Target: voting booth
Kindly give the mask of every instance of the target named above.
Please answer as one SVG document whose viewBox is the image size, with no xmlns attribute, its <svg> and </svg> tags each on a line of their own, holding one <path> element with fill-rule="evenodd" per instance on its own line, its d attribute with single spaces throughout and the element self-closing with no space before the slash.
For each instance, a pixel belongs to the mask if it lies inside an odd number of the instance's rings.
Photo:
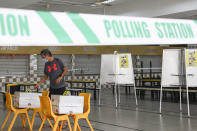
<svg viewBox="0 0 197 131">
<path fill-rule="evenodd" d="M 133 86 L 135 91 L 134 90 L 135 94 L 136 104 L 137 106 L 137 101 L 135 84 L 134 75 L 133 69 L 132 58 L 131 54 L 127 53 L 123 54 L 118 54 L 115 50 L 114 54 L 102 54 L 101 57 L 101 64 L 100 83 L 100 89 L 102 85 L 108 85 L 108 84 L 112 85 L 115 89 L 115 94 L 116 108 L 119 102 L 120 104 L 120 91 L 121 85 L 126 85 Z M 118 89 L 118 94 L 117 92 Z"/>
<path fill-rule="evenodd" d="M 186 69 L 185 67 L 186 71 L 185 69 L 186 82 L 187 96 L 188 112 L 188 116 L 190 116 L 190 112 L 189 97 L 189 91 L 188 93 L 189 88 L 197 87 L 197 49 L 185 49 L 185 65 Z"/>
<path fill-rule="evenodd" d="M 186 61 L 185 59 L 186 63 L 185 62 L 186 69 L 186 83 L 188 87 L 197 87 L 197 49 L 185 49 L 185 57 Z"/>
<path fill-rule="evenodd" d="M 162 104 L 162 93 L 164 86 L 165 88 L 170 87 L 176 87 L 180 89 L 180 111 L 182 111 L 182 102 L 181 97 L 182 87 L 186 87 L 187 103 L 188 116 L 190 116 L 189 94 L 189 88 L 197 87 L 197 49 L 167 49 L 163 51 L 162 68 L 162 79 L 161 83 L 160 102 L 160 112 L 161 114 Z"/>
<path fill-rule="evenodd" d="M 163 49 L 162 64 L 162 73 L 161 82 L 160 99 L 160 114 L 162 111 L 162 102 L 163 92 L 163 88 L 167 88 L 172 87 L 179 88 L 180 96 L 180 111 L 182 111 L 182 107 L 181 90 L 184 85 L 185 85 L 184 72 L 185 69 L 184 64 L 184 54 L 183 56 L 184 51 L 180 49 L 165 49 L 164 51 Z"/>
</svg>

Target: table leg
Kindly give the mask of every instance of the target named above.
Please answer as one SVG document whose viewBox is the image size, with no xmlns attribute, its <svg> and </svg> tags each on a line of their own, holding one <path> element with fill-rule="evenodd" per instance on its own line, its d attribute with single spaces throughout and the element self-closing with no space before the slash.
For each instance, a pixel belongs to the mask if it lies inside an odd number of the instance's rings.
<svg viewBox="0 0 197 131">
<path fill-rule="evenodd" d="M 127 87 L 126 85 L 125 90 L 126 96 L 128 92 L 127 90 Z"/>
<path fill-rule="evenodd" d="M 24 92 L 26 92 L 26 86 L 24 86 Z M 20 85 L 20 87 L 21 87 L 21 86 Z"/>
<path fill-rule="evenodd" d="M 96 81 L 94 84 L 94 98 L 96 101 Z"/>
<path fill-rule="evenodd" d="M 6 101 L 6 97 L 4 92 L 3 97 L 3 102 L 5 106 Z"/>
<path fill-rule="evenodd" d="M 86 83 L 84 83 L 85 92 L 86 94 Z"/>
</svg>

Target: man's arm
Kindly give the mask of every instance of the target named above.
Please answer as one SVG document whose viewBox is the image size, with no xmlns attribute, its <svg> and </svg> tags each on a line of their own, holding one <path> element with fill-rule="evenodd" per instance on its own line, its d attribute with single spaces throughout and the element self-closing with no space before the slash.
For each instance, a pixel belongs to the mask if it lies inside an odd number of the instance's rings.
<svg viewBox="0 0 197 131">
<path fill-rule="evenodd" d="M 65 66 L 64 69 L 62 70 L 64 70 L 60 77 L 62 77 L 63 78 L 66 74 L 68 70 L 67 66 L 66 68 Z"/>
<path fill-rule="evenodd" d="M 66 74 L 68 70 L 68 69 L 69 68 L 65 67 L 62 69 L 64 70 L 62 74 L 61 73 L 60 77 L 57 78 L 56 83 L 59 83 L 61 80 Z"/>
<path fill-rule="evenodd" d="M 48 75 L 44 75 L 41 79 L 39 83 L 34 87 L 37 88 L 48 79 Z"/>
</svg>

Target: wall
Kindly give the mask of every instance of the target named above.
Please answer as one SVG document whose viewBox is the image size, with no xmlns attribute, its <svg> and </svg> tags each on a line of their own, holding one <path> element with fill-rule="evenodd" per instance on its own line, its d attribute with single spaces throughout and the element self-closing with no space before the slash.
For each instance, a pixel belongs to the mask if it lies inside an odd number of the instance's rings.
<svg viewBox="0 0 197 131">
<path fill-rule="evenodd" d="M 24 46 L 8 47 L 0 46 L 0 54 L 40 54 L 40 51 L 45 48 L 47 48 L 52 51 L 53 54 L 110 54 L 114 52 L 115 51 L 117 51 L 121 53 L 132 53 L 132 55 L 162 55 L 163 48 L 164 49 L 183 48 L 185 47 L 177 47 L 159 46 L 91 46 L 83 47 L 85 46 L 81 46 L 57 47 L 41 47 L 43 46 L 38 47 Z"/>
<path fill-rule="evenodd" d="M 97 86 L 99 85 L 99 81 L 100 67 L 101 63 L 100 55 L 76 55 L 76 68 L 80 68 L 87 69 L 89 70 L 85 70 L 84 74 L 80 74 L 80 72 L 76 72 L 76 74 L 74 78 L 68 73 L 69 74 L 65 76 L 65 80 L 70 80 L 74 79 L 79 80 L 88 80 L 93 81 L 93 80 L 97 81 Z M 28 59 L 29 59 L 29 64 L 27 65 L 29 69 L 29 75 L 21 77 L 19 76 L 15 76 L 7 78 L 0 78 L 0 84 L 1 90 L 3 90 L 4 92 L 5 83 L 36 83 L 40 81 L 42 76 L 44 64 L 41 60 L 40 56 L 33 54 L 35 55 L 30 55 Z M 161 56 L 140 56 L 139 59 L 139 61 L 143 61 L 144 65 L 144 68 L 149 68 L 149 61 L 151 60 L 153 64 L 153 67 L 157 67 L 161 66 Z M 62 59 L 68 65 L 72 64 L 68 62 L 71 60 L 65 60 L 66 58 L 70 58 L 71 55 L 55 55 L 55 57 L 58 57 Z M 48 80 L 43 84 L 41 85 L 40 90 L 41 91 L 44 89 L 48 89 L 49 87 L 49 80 Z M 133 60 L 134 68 L 136 67 L 137 61 L 136 56 L 132 56 Z M 149 77 L 149 74 L 146 74 L 142 77 Z M 83 85 L 77 84 L 73 85 L 76 86 L 81 86 Z M 71 85 L 67 84 L 66 86 L 68 87 Z M 138 75 L 136 75 L 136 77 L 141 77 Z M 156 74 L 160 76 L 160 73 Z M 33 85 L 31 88 L 34 89 Z M 108 87 L 110 86 L 106 86 L 104 87 Z"/>
</svg>

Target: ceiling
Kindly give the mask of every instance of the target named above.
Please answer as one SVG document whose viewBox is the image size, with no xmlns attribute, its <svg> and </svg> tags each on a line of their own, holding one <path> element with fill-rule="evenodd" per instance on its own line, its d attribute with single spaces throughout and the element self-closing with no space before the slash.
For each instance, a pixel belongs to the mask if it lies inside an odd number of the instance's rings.
<svg viewBox="0 0 197 131">
<path fill-rule="evenodd" d="M 134 16 L 153 17 L 174 18 L 195 19 L 197 19 L 197 1 L 195 0 L 162 0 L 158 1 L 152 0 L 115 0 L 114 2 L 110 3 L 111 6 L 102 5 L 96 6 L 91 6 L 92 4 L 90 3 L 94 3 L 97 1 L 95 0 L 0 0 L 0 9 L 1 7 L 8 8 L 17 8 L 22 9 L 41 10 L 56 11 L 61 12 L 69 12 L 97 14 L 119 15 Z M 188 8 L 186 9 L 184 11 L 184 8 Z"/>
<path fill-rule="evenodd" d="M 197 10 L 192 10 L 188 11 L 182 12 L 170 14 L 159 16 L 156 17 L 162 18 L 166 18 L 181 19 L 197 19 Z"/>
<path fill-rule="evenodd" d="M 97 1 L 96 0 L 0 0 L 0 7 L 11 8 L 29 9 L 36 10 L 51 10 L 49 11 L 72 12 L 89 13 L 94 13 L 103 14 L 105 6 L 106 7 L 107 7 L 106 5 L 90 6 Z M 121 4 L 130 0 L 117 0 L 111 3 L 109 4 L 112 6 L 119 4 Z"/>
</svg>

